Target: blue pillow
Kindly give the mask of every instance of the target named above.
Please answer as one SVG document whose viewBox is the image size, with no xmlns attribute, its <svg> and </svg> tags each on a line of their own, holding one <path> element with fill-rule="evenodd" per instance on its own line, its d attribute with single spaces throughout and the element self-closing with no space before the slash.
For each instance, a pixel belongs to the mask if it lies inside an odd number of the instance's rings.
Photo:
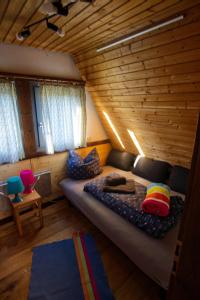
<svg viewBox="0 0 200 300">
<path fill-rule="evenodd" d="M 84 163 L 88 163 L 94 160 L 94 159 L 98 159 L 99 161 L 99 156 L 97 151 L 96 148 L 93 148 L 89 153 L 84 159 Z"/>
<path fill-rule="evenodd" d="M 101 173 L 100 161 L 99 156 L 96 150 L 96 148 L 94 148 L 84 159 L 78 154 L 73 150 L 69 150 L 69 156 L 67 162 L 68 175 L 70 178 L 77 179 L 85 179 L 92 178 Z"/>
</svg>

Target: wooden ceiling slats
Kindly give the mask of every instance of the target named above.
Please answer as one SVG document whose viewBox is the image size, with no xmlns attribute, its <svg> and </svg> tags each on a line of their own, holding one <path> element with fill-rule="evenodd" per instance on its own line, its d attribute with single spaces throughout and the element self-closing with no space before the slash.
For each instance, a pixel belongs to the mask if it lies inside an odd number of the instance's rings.
<svg viewBox="0 0 200 300">
<path fill-rule="evenodd" d="M 130 1 L 126 0 L 122 1 L 123 0 L 116 0 L 118 1 L 113 1 L 108 3 L 104 6 L 102 12 L 100 9 L 89 18 L 84 19 L 84 22 L 81 23 L 79 27 L 75 28 L 74 31 L 68 33 L 69 39 L 67 39 L 61 42 L 61 44 L 59 40 L 56 40 L 56 43 L 52 43 L 51 45 L 51 49 L 56 49 L 56 47 L 60 47 L 67 43 L 68 47 L 74 38 L 75 37 L 80 38 L 80 34 L 83 37 L 88 36 L 88 32 L 93 32 L 95 28 L 103 27 L 102 26 L 103 23 L 104 25 L 104 19 L 109 17 L 109 20 L 106 21 L 108 22 L 112 19 L 112 15 L 113 11 L 115 12 L 119 11 L 121 15 L 123 12 L 123 7 L 127 5 L 127 1 L 129 6 L 130 6 Z M 134 7 L 139 3 L 140 3 L 144 0 L 136 0 L 132 5 L 132 7 L 134 3 Z M 74 40 L 77 41 L 77 39 Z"/>
<path fill-rule="evenodd" d="M 97 61 L 95 65 L 95 63 L 91 64 L 91 60 L 88 64 L 86 59 L 84 64 L 87 64 L 87 68 L 88 73 L 92 75 L 91 73 L 98 72 L 102 70 L 111 69 L 111 67 L 123 67 L 126 62 L 128 62 L 128 64 L 136 62 L 140 59 L 143 61 L 143 60 L 152 56 L 157 51 L 161 52 L 161 50 L 164 56 L 164 50 L 166 55 L 167 51 L 166 48 L 169 51 L 173 51 L 173 49 L 169 50 L 174 46 L 172 45 L 176 45 L 176 49 L 179 47 L 178 44 L 183 44 L 184 42 L 188 40 L 190 41 L 193 37 L 194 36 L 199 35 L 200 31 L 200 27 L 198 25 L 200 25 L 200 20 L 199 22 L 195 22 L 195 26 L 197 26 L 198 26 L 196 30 L 193 30 L 194 26 L 190 26 L 191 31 L 192 29 L 192 34 L 190 35 L 186 33 L 179 38 L 178 37 L 176 38 L 170 39 L 168 34 L 165 35 L 166 41 L 168 40 L 168 44 L 167 42 L 159 44 L 156 41 L 155 45 L 150 43 L 149 46 L 142 47 L 137 49 L 134 49 L 134 48 L 127 53 L 123 55 L 122 53 L 117 52 L 117 54 L 111 53 L 114 54 L 110 56 L 110 59 L 104 55 L 104 59 L 101 59 L 101 63 Z M 79 64 L 78 65 L 82 72 L 84 67 L 82 63 L 80 68 Z M 185 27 L 182 27 L 182 32 L 185 31 Z M 123 60 L 123 65 L 119 63 L 121 63 L 120 59 Z M 198 37 L 194 37 L 194 39 L 198 39 Z M 112 66 L 110 66 L 110 62 L 112 62 Z M 179 36 L 179 32 L 178 30 L 178 35 L 176 36 Z M 185 40 L 182 43 L 181 40 Z M 177 41 L 181 42 L 177 43 Z"/>
<path fill-rule="evenodd" d="M 15 23 L 16 20 L 18 16 L 23 8 L 25 4 L 26 0 L 16 0 L 13 2 L 14 1 L 10 1 L 4 14 L 4 17 L 0 27 L 0 41 L 4 41 L 5 38 L 12 27 L 13 23 Z"/>
<path fill-rule="evenodd" d="M 160 145 L 165 144 L 161 142 L 163 141 L 154 142 L 154 144 L 150 144 L 147 142 L 149 139 L 154 140 L 154 137 L 157 136 L 157 132 L 154 136 L 147 136 L 144 140 L 140 140 L 139 142 L 144 153 L 154 152 L 156 155 L 158 159 L 164 160 L 168 161 L 172 163 L 172 159 L 177 165 L 177 162 L 175 162 L 174 154 L 176 155 L 175 156 L 182 159 L 182 163 L 184 161 L 190 162 L 190 158 L 188 155 L 189 152 L 192 151 L 193 146 L 193 142 L 191 148 L 184 151 L 182 147 L 177 145 L 177 148 L 175 143 L 175 139 L 173 140 L 172 145 L 162 146 Z M 134 151 L 137 155 L 139 150 L 135 149 L 133 142 L 130 139 L 130 137 L 127 137 L 121 136 L 124 145 L 129 149 L 126 150 L 132 152 Z M 113 137 L 111 132 L 108 133 L 112 136 L 112 141 L 115 140 L 117 141 L 115 137 L 114 136 Z M 117 143 L 115 148 L 119 148 L 119 143 Z M 170 156 L 172 157 L 170 159 L 169 155 Z M 141 132 L 141 128 L 139 131 Z M 168 157 L 168 159 L 165 158 Z M 165 157 L 162 156 L 164 155 Z"/>
<path fill-rule="evenodd" d="M 145 69 L 149 69 L 163 67 L 170 66 L 183 63 L 187 63 L 191 62 L 198 61 L 200 51 L 198 43 L 197 41 L 194 45 L 188 43 L 194 39 L 193 38 L 186 39 L 187 45 L 188 51 L 181 51 L 180 53 L 179 43 L 175 42 L 170 45 L 173 47 L 168 48 L 168 46 L 160 46 L 160 55 L 162 56 L 157 57 L 156 53 L 156 49 L 149 50 L 143 51 L 134 55 L 129 55 L 125 57 L 120 58 L 108 61 L 108 62 L 92 66 L 86 67 L 87 72 L 91 73 L 92 71 L 96 72 L 100 71 L 109 70 L 116 67 L 120 67 L 138 62 L 142 62 Z M 148 59 L 146 56 L 149 51 L 152 57 Z M 194 40 L 198 41 L 199 37 L 197 35 Z M 85 75 L 85 72 L 82 73 Z M 186 49 L 181 49 L 184 50 Z"/>
<path fill-rule="evenodd" d="M 4 19 L 5 14 L 7 10 L 10 0 L 3 0 L 5 1 L 0 1 L 0 26 L 1 24 Z"/>
<path fill-rule="evenodd" d="M 144 122 L 144 123 L 133 121 L 131 125 L 129 120 L 129 123 L 124 120 L 119 122 L 115 120 L 114 124 L 121 137 L 123 137 L 123 131 L 125 127 L 131 129 L 129 130 L 133 130 L 137 137 L 140 142 L 140 131 L 145 131 L 146 133 L 151 132 L 157 134 L 159 133 L 159 131 L 162 136 L 172 135 L 175 139 L 174 133 L 176 130 L 176 136 L 181 136 L 187 137 L 187 141 L 189 140 L 193 140 L 194 136 L 194 135 L 190 129 L 184 129 L 185 134 L 184 134 L 182 129 L 173 127 L 167 126 L 163 124 L 150 122 Z M 188 152 L 188 157 L 191 156 L 190 152 L 189 154 Z M 152 140 L 151 143 L 153 144 Z M 142 146 L 145 147 L 145 145 Z M 111 117 L 112 119 L 112 114 Z"/>
<path fill-rule="evenodd" d="M 126 102 L 122 101 L 124 102 L 113 102 L 99 103 L 99 106 L 97 102 L 96 104 L 97 108 L 98 106 L 104 109 L 108 106 L 110 108 L 118 108 L 121 110 L 124 108 L 146 108 L 144 107 L 150 108 L 154 108 L 155 106 L 159 108 L 172 109 L 186 109 L 187 107 L 187 102 L 185 101 L 159 101 L 161 102 L 155 101 L 147 101 L 149 102 L 143 101 L 145 102 L 139 101 Z"/>
<path fill-rule="evenodd" d="M 178 136 L 172 140 L 172 144 L 165 147 L 166 151 L 165 149 L 164 151 L 162 146 L 164 144 L 165 140 L 162 139 L 163 135 L 166 135 L 166 133 L 161 132 L 160 140 L 158 140 L 159 133 L 158 132 L 154 133 L 152 131 L 148 131 L 148 135 L 146 135 L 147 131 L 146 129 L 145 132 L 145 136 L 142 136 L 144 130 L 140 129 L 139 130 L 139 136 L 142 137 L 139 141 L 144 152 L 145 153 L 153 152 L 155 156 L 159 159 L 168 161 L 172 163 L 172 164 L 189 165 L 190 163 L 190 158 L 185 152 L 181 152 L 181 147 L 176 148 L 176 144 L 177 140 L 182 139 L 184 140 L 184 137 L 180 137 Z M 134 146 L 133 144 L 128 137 L 123 135 L 117 127 L 117 129 L 128 151 L 133 152 L 134 150 Z M 108 131 L 116 148 L 120 148 L 118 143 L 116 139 L 113 135 L 113 134 L 108 127 L 107 129 Z M 191 139 L 191 147 L 188 152 L 188 153 L 192 151 L 193 145 L 193 139 Z M 146 141 L 150 141 L 148 140 L 154 141 L 155 140 L 155 143 L 153 144 L 146 143 Z M 137 137 L 137 130 L 134 126 L 134 130 Z M 174 150 L 177 154 L 175 157 L 174 154 Z M 169 135 L 170 137 L 173 135 Z M 155 139 L 156 137 L 157 139 L 156 141 Z M 187 141 L 188 143 L 188 139 L 187 137 Z M 166 138 L 168 137 L 167 135 Z M 169 150 L 170 147 L 170 152 Z"/>
<path fill-rule="evenodd" d="M 192 49 L 192 50 L 181 52 L 183 53 L 178 53 L 171 55 L 167 55 L 163 57 L 155 58 L 152 59 L 144 62 L 145 68 L 149 69 L 149 68 L 162 66 L 166 65 L 164 66 L 179 64 L 187 62 L 190 62 L 199 60 L 199 57 L 200 49 Z"/>
<path fill-rule="evenodd" d="M 131 74 L 131 78 L 134 79 L 153 78 L 153 77 L 170 75 L 173 71 L 173 74 L 185 74 L 186 72 L 191 73 L 199 72 L 200 70 L 200 62 L 198 61 L 194 61 L 196 62 L 192 62 L 168 66 L 159 67 L 154 69 L 144 69 L 144 65 L 142 64 L 133 64 L 127 65 L 120 69 L 119 67 L 107 70 L 89 74 L 88 75 L 84 74 L 88 81 L 89 82 L 93 80 L 98 80 L 104 78 L 106 78 L 107 83 L 114 79 L 118 80 L 118 78 L 122 78 L 122 76 L 126 76 Z"/>
<path fill-rule="evenodd" d="M 162 116 L 169 116 L 169 110 L 157 107 L 151 108 L 147 108 L 143 107 L 145 108 L 138 108 L 128 109 L 125 111 L 120 116 L 120 111 L 115 111 L 111 108 L 110 108 L 106 110 L 110 113 L 111 111 L 113 116 L 115 119 L 115 116 L 120 118 L 121 117 L 129 115 L 137 115 L 142 117 L 142 118 L 146 116 L 151 115 L 155 117 Z M 170 110 L 170 117 L 174 117 L 186 119 L 186 117 L 196 119 L 196 115 L 197 117 L 198 113 L 196 110 L 191 110 L 180 109 L 176 110 Z M 97 109 L 102 116 L 103 116 L 102 111 L 102 109 L 97 107 Z M 195 124 L 196 122 L 196 120 L 195 119 Z"/>
<path fill-rule="evenodd" d="M 132 81 L 131 77 L 122 80 L 119 75 L 119 79 L 120 78 L 118 82 L 105 83 L 100 85 L 95 85 L 95 83 L 92 84 L 92 86 L 88 86 L 88 89 L 91 90 L 102 91 L 100 90 L 116 89 L 120 88 L 124 89 L 129 88 L 150 87 L 164 86 L 166 85 L 170 87 L 174 85 L 186 83 L 200 82 L 200 72 L 195 72 L 197 73 L 183 74 L 179 74 L 171 76 L 166 76 L 149 78 L 133 80 Z"/>
<path fill-rule="evenodd" d="M 196 8 L 192 8 L 187 14 L 187 18 L 183 20 L 180 26 L 176 26 L 171 30 L 162 29 L 162 32 L 153 33 L 136 38 L 134 41 L 125 46 L 119 46 L 118 48 L 112 49 L 107 52 L 102 54 L 98 54 L 95 49 L 86 53 L 87 54 L 83 54 L 76 56 L 77 64 L 81 70 L 83 68 L 87 65 L 87 67 L 91 65 L 100 64 L 108 60 L 120 57 L 121 56 L 125 56 L 129 54 L 134 54 L 140 51 L 149 49 L 158 46 L 183 39 L 199 33 L 200 20 L 199 19 L 199 14 Z"/>
<path fill-rule="evenodd" d="M 161 0 L 149 0 L 142 5 L 137 7 L 123 15 L 118 17 L 114 19 L 111 23 L 109 22 L 93 31 L 85 36 L 83 36 L 83 41 L 78 46 L 76 40 L 75 43 L 71 43 L 68 47 L 68 51 L 74 51 L 83 50 L 85 45 L 88 44 L 88 40 L 93 43 L 88 45 L 90 48 L 92 45 L 99 45 L 99 40 L 101 40 L 101 44 L 107 41 L 120 37 L 129 33 L 137 29 L 137 22 L 141 22 L 141 18 L 142 19 L 148 18 L 154 14 L 153 9 L 156 5 L 158 6 L 162 4 Z M 54 48 L 54 50 L 61 50 L 65 48 L 60 48 L 60 44 L 59 47 Z M 148 24 L 144 24 L 144 26 L 150 24 L 148 20 Z M 77 48 L 81 46 L 81 49 Z"/>
<path fill-rule="evenodd" d="M 122 5 L 123 3 L 129 1 L 127 0 L 117 0 L 119 1 L 114 1 L 114 3 L 111 1 L 101 1 L 97 7 L 97 5 L 92 7 L 91 4 L 86 11 L 82 12 L 81 13 L 80 17 L 83 16 L 81 17 L 79 22 L 74 23 L 70 22 L 70 23 L 65 25 L 66 29 L 67 36 L 60 41 L 60 39 L 58 38 L 52 37 L 47 41 L 42 44 L 44 48 L 48 48 L 49 47 L 53 48 L 62 43 L 65 43 L 70 44 L 72 39 L 76 36 L 76 41 L 79 37 L 79 35 L 86 35 L 88 30 L 90 30 L 90 27 L 94 24 L 98 23 L 98 21 L 102 19 L 106 14 L 110 14 L 110 10 L 112 9 L 113 10 Z"/>
<path fill-rule="evenodd" d="M 86 3 L 81 3 L 81 5 L 73 7 L 72 8 L 69 15 L 66 17 L 55 17 L 55 19 L 51 21 L 58 26 L 64 29 L 64 25 L 71 26 L 76 26 L 87 13 L 89 8 L 91 9 L 91 6 Z M 33 38 L 30 39 L 30 45 L 34 45 L 37 41 L 38 40 L 38 36 L 42 38 L 42 42 L 44 42 L 43 38 L 43 34 L 47 34 L 48 32 L 48 39 L 46 39 L 46 43 L 47 43 L 51 44 L 53 41 L 58 39 L 61 42 L 65 37 L 62 38 L 62 39 L 50 30 L 47 30 L 43 25 L 43 28 L 39 25 L 37 29 L 37 33 L 35 30 L 33 37 Z M 45 47 L 41 45 L 41 46 L 38 47 Z M 49 43 L 48 41 L 49 38 Z"/>
<path fill-rule="evenodd" d="M 185 83 L 189 82 L 200 81 L 200 72 L 196 72 L 190 73 L 185 74 L 183 70 L 183 74 L 174 74 L 169 76 L 165 76 L 165 73 L 160 73 L 159 77 L 156 77 L 154 73 L 153 76 L 149 76 L 146 73 L 142 79 L 135 79 L 134 77 L 134 73 L 127 74 L 114 76 L 111 78 L 109 77 L 91 81 L 90 84 L 96 89 L 101 90 L 101 87 L 105 88 L 106 81 L 107 83 L 107 88 L 109 88 L 108 84 L 112 84 L 111 88 L 115 88 L 118 87 L 118 83 L 124 83 L 126 88 L 133 87 L 149 86 L 166 85 L 170 85 L 180 83 Z"/>
<path fill-rule="evenodd" d="M 87 31 L 82 37 L 78 37 L 83 39 L 85 40 L 81 42 L 81 46 L 85 41 L 86 39 L 89 43 L 92 35 L 92 40 L 96 37 L 101 38 L 103 34 L 104 38 L 107 34 L 112 35 L 116 32 L 115 31 L 114 26 L 115 28 L 117 22 L 119 23 L 124 21 L 130 18 L 131 14 L 133 19 L 136 14 L 137 8 L 138 8 L 142 11 L 143 11 L 144 1 L 142 0 L 138 0 L 133 2 L 128 2 L 127 7 L 128 5 L 128 7 L 127 11 L 122 9 L 124 8 L 123 7 L 119 7 L 119 8 L 107 14 L 106 15 L 105 17 L 101 18 L 96 22 L 89 27 L 84 30 L 88 30 Z M 65 48 L 66 45 L 61 44 L 54 48 L 55 50 Z M 71 41 L 69 45 L 68 43 L 68 47 L 72 48 L 72 45 L 77 44 L 77 40 L 73 40 L 76 42 Z M 160 0 L 156 0 L 154 1 L 160 2 Z M 148 6 L 152 5 L 151 4 L 150 2 Z"/>
<path fill-rule="evenodd" d="M 154 95 L 155 94 L 161 93 L 165 94 L 182 93 L 186 93 L 184 92 L 191 93 L 195 93 L 200 92 L 200 83 L 198 82 L 194 82 L 196 83 L 184 84 L 179 84 L 168 86 L 146 87 L 132 88 L 132 89 L 131 93 L 129 90 L 131 89 L 124 88 L 129 94 L 152 94 Z M 111 94 L 113 94 L 117 91 L 118 94 L 118 90 L 115 90 L 111 89 Z M 121 89 L 123 89 L 122 88 L 118 87 Z"/>
<path fill-rule="evenodd" d="M 129 27 L 129 33 L 151 25 L 155 22 L 160 22 L 160 20 L 164 19 L 177 13 L 180 12 L 181 9 L 184 10 L 194 6 L 199 3 L 199 0 L 194 0 L 190 2 L 187 0 L 182 0 L 181 4 L 180 2 L 169 7 L 164 9 L 162 3 L 157 5 L 161 7 L 161 11 L 159 12 L 153 13 L 150 9 L 151 19 L 149 15 L 145 17 L 146 12 L 144 10 L 144 15 L 136 16 L 136 20 L 132 17 L 126 21 L 123 22 L 120 26 L 120 30 L 117 31 L 116 34 L 113 32 L 112 33 L 108 32 L 108 35 L 105 30 L 102 33 L 102 35 L 99 31 L 95 36 L 95 37 L 90 38 L 89 36 L 86 37 L 90 39 L 88 43 L 88 39 L 85 39 L 85 41 L 83 41 L 73 49 L 72 47 L 68 48 L 67 47 L 67 51 L 70 51 L 77 55 L 82 52 L 86 49 L 94 47 L 96 47 L 96 48 L 104 43 L 110 41 L 114 39 L 122 36 L 128 33 L 123 31 L 124 28 L 125 30 Z M 113 30 L 115 31 L 117 26 L 113 26 L 109 29 L 115 28 Z M 54 50 L 59 50 L 55 48 Z M 149 3 L 149 1 L 146 2 Z M 168 1 L 165 2 L 168 3 Z"/>
<path fill-rule="evenodd" d="M 112 89 L 112 88 L 105 90 L 96 90 L 97 93 L 103 95 L 122 95 L 120 96 L 129 95 L 146 95 L 150 94 L 154 95 L 159 94 L 164 94 L 185 93 L 198 93 L 200 90 L 200 86 L 199 82 L 191 82 L 193 83 L 183 84 L 164 85 L 160 86 L 138 87 L 132 88 L 131 86 L 130 88 L 122 87 L 119 84 L 117 89 Z M 93 92 L 95 91 L 91 87 L 87 89 Z"/>
<path fill-rule="evenodd" d="M 43 23 L 38 24 L 31 28 L 31 35 L 21 42 L 20 41 L 20 45 L 27 46 L 31 46 L 32 42 L 39 37 L 42 32 L 48 30 L 49 32 L 49 29 L 47 29 L 46 22 L 41 22 Z M 38 11 L 37 11 L 33 18 L 30 20 L 29 24 L 36 22 L 44 17 L 45 16 Z M 53 23 L 60 17 L 54 16 L 56 17 L 52 17 L 51 22 Z M 50 30 L 51 34 L 56 34 L 51 31 Z"/>
<path fill-rule="evenodd" d="M 133 102 L 134 103 L 135 101 L 144 102 L 160 102 L 165 101 L 163 102 L 172 101 L 178 101 L 184 102 L 184 101 L 188 102 L 188 103 L 192 101 L 198 103 L 200 100 L 199 94 L 197 93 L 192 93 L 194 94 L 188 93 L 189 94 L 185 93 L 186 94 L 179 94 L 165 95 L 159 94 L 161 95 L 139 95 L 123 96 L 123 103 L 129 102 Z M 98 103 L 103 105 L 104 104 L 109 103 L 107 104 L 112 104 L 112 102 L 120 102 L 122 97 L 121 96 L 103 97 L 95 97 L 94 95 L 94 101 L 97 106 L 98 104 Z"/>
<path fill-rule="evenodd" d="M 41 5 L 44 1 L 43 0 L 39 1 L 36 7 L 32 5 L 32 0 L 28 0 L 23 7 L 15 22 L 13 22 L 12 26 L 4 40 L 4 41 L 8 43 L 13 42 L 16 40 L 16 33 L 21 31 L 22 30 L 22 26 L 21 25 L 23 20 L 23 24 L 26 26 L 38 10 Z"/>
<path fill-rule="evenodd" d="M 39 11 L 40 6 L 42 5 L 45 0 L 42 0 L 42 3 L 40 0 L 37 0 L 36 4 L 37 2 L 38 6 L 34 5 L 33 6 L 35 9 L 30 17 L 24 24 L 24 21 L 21 25 L 21 29 L 22 29 L 28 25 L 32 23 L 36 22 L 40 19 L 44 17 L 44 15 L 42 15 Z M 20 45 L 22 45 L 23 46 L 25 41 L 19 41 L 16 37 L 16 33 L 13 37 L 13 43 Z M 33 27 L 35 28 L 31 28 L 32 33 L 38 26 L 37 24 L 36 26 Z M 30 38 L 31 37 L 27 37 L 26 41 L 28 46 L 28 42 Z"/>
<path fill-rule="evenodd" d="M 66 34 L 68 34 L 69 27 L 73 27 L 75 22 L 78 23 L 80 19 L 88 13 L 88 9 L 90 6 L 89 4 L 82 2 L 77 6 L 73 6 L 70 10 L 70 14 L 66 17 L 56 17 L 54 21 L 52 22 L 55 24 L 60 28 L 65 28 L 66 26 Z M 35 31 L 34 37 L 31 39 L 30 46 L 43 48 L 47 45 L 58 39 L 60 42 L 60 38 L 58 35 L 54 34 L 50 30 L 46 30 L 46 28 L 39 33 L 39 37 Z"/>
<path fill-rule="evenodd" d="M 126 122 L 124 121 L 120 123 L 119 124 L 119 120 L 112 119 L 114 123 L 114 124 L 118 124 L 118 126 L 115 126 L 121 138 L 123 139 L 123 131 L 125 127 L 126 127 L 133 131 L 136 135 L 140 143 L 140 136 L 142 131 L 146 132 L 147 136 L 149 132 L 150 132 L 156 135 L 161 135 L 166 137 L 170 135 L 174 137 L 176 136 L 183 137 L 187 138 L 187 142 L 190 142 L 190 145 L 193 144 L 191 141 L 193 141 L 194 135 L 191 134 L 191 130 L 192 129 L 187 128 L 185 135 L 183 134 L 183 130 L 179 128 L 175 127 L 171 127 L 167 128 L 165 127 L 168 127 L 166 123 L 165 125 L 157 124 L 153 125 L 152 122 L 146 123 L 144 123 L 142 127 L 141 124 L 141 119 L 138 123 L 134 121 L 131 125 L 130 121 Z M 151 138 L 151 136 L 149 136 L 149 142 L 153 144 Z M 189 152 L 188 153 L 188 157 L 191 156 Z M 141 146 L 145 147 L 145 144 L 141 145 Z M 176 135 L 174 135 L 174 132 L 176 132 Z M 163 144 L 168 143 L 167 141 Z M 192 128 L 193 131 L 195 129 L 193 128 Z M 121 126 L 121 130 L 120 132 L 120 128 Z M 132 142 L 131 140 L 130 138 L 130 142 Z M 148 153 L 145 154 L 149 155 Z M 139 125 L 137 124 L 140 123 Z"/>
<path fill-rule="evenodd" d="M 66 17 L 56 17 L 52 22 L 58 26 L 62 28 L 63 27 L 66 31 L 66 35 L 62 39 L 55 34 L 45 28 L 47 27 L 39 25 L 36 29 L 31 36 L 29 40 L 29 46 L 40 47 L 44 48 L 48 46 L 48 49 L 50 49 L 51 45 L 56 41 L 60 42 L 59 43 L 68 38 L 68 35 L 70 31 L 70 29 L 72 29 L 78 25 L 84 20 L 90 17 L 91 14 L 96 10 L 100 9 L 103 5 L 104 3 L 108 3 L 112 0 L 104 0 L 99 3 L 100 5 L 91 6 L 86 3 L 80 3 L 77 10 L 77 6 L 73 7 L 70 12 L 70 14 Z M 40 44 L 38 40 L 38 39 L 38 35 L 41 39 Z M 47 36 L 47 38 L 46 39 L 43 35 Z"/>
</svg>

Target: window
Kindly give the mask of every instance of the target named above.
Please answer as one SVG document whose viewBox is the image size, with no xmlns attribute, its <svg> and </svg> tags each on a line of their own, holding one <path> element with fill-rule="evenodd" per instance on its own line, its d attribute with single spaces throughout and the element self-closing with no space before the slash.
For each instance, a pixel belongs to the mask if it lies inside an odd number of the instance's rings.
<svg viewBox="0 0 200 300">
<path fill-rule="evenodd" d="M 55 152 L 58 152 L 85 146 L 86 140 L 86 117 L 85 94 L 84 87 L 78 86 L 67 86 L 44 84 L 39 85 L 41 86 L 34 86 L 34 94 L 35 112 L 37 128 L 37 135 L 38 145 L 40 149 L 45 149 L 46 153 L 51 154 Z"/>
<path fill-rule="evenodd" d="M 17 103 L 17 99 L 15 86 L 14 82 L 8 82 L 0 82 L 0 134 L 0 163 L 4 163 L 15 162 L 23 158 L 24 158 L 24 152 L 22 138 L 22 133 L 21 133 L 19 117 Z"/>
<path fill-rule="evenodd" d="M 33 86 L 34 100 L 34 109 L 35 123 L 35 127 L 36 139 L 39 152 L 40 151 L 45 151 L 45 140 L 43 132 L 42 114 L 41 100 L 40 97 L 40 87 L 39 85 L 35 85 Z"/>
</svg>

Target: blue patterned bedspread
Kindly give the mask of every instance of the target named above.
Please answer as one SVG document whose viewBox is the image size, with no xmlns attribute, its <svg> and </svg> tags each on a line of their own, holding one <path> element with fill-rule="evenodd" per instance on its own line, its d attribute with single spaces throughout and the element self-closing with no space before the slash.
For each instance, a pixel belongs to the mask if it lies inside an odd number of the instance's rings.
<svg viewBox="0 0 200 300">
<path fill-rule="evenodd" d="M 145 213 L 141 208 L 141 204 L 145 197 L 146 193 L 146 187 L 136 182 L 135 183 L 136 194 L 127 194 L 107 193 L 103 192 L 103 188 L 106 177 L 101 177 L 101 178 L 93 180 L 88 183 L 84 186 L 84 191 L 89 193 L 95 197 L 98 200 L 118 214 L 139 228 L 155 238 L 163 238 L 168 231 L 177 224 L 177 222 L 180 217 L 183 210 L 184 202 L 181 197 L 177 196 L 171 196 L 170 211 L 169 215 L 166 217 L 161 217 L 150 214 Z M 120 175 L 112 173 L 114 174 L 109 174 L 109 176 L 113 176 L 115 177 Z"/>
</svg>

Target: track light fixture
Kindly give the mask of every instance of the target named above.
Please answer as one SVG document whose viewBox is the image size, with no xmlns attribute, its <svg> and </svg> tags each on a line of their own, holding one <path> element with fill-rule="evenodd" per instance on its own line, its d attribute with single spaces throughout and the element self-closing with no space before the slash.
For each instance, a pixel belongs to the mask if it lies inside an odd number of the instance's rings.
<svg viewBox="0 0 200 300">
<path fill-rule="evenodd" d="M 27 29 L 25 29 L 22 31 L 16 34 L 16 36 L 19 41 L 23 41 L 25 39 L 29 36 L 30 36 L 31 33 L 28 27 Z"/>
<path fill-rule="evenodd" d="M 65 33 L 63 29 L 56 26 L 55 24 L 48 22 L 49 19 L 58 15 L 63 16 L 67 16 L 69 13 L 70 8 L 75 4 L 78 0 L 69 0 L 67 5 L 64 6 L 62 3 L 62 0 L 46 0 L 44 4 L 41 6 L 40 11 L 41 12 L 47 16 L 23 28 L 20 32 L 16 34 L 16 38 L 20 41 L 22 41 L 28 37 L 29 37 L 31 33 L 30 28 L 43 22 L 46 22 L 48 28 L 53 31 L 57 33 L 60 37 L 64 37 Z M 86 2 L 90 4 L 91 4 L 96 0 L 81 0 L 79 1 Z"/>
<path fill-rule="evenodd" d="M 69 11 L 68 6 L 69 5 L 63 6 L 61 2 L 62 1 L 55 1 L 57 2 L 53 2 L 53 6 L 55 7 L 56 11 L 57 14 L 61 16 L 67 16 Z"/>
<path fill-rule="evenodd" d="M 49 20 L 46 20 L 47 28 L 57 33 L 60 37 L 64 37 L 65 33 L 63 29 L 61 28 L 60 28 L 54 24 L 49 22 L 47 21 Z"/>
</svg>

